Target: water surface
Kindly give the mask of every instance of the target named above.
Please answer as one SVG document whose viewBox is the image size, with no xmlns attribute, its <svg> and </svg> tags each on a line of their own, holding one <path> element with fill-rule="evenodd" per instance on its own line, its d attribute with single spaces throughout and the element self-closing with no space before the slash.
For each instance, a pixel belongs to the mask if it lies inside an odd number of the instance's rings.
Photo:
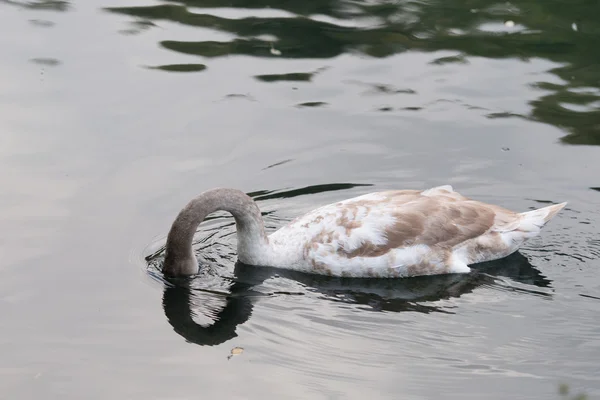
<svg viewBox="0 0 600 400">
<path fill-rule="evenodd" d="M 0 0 L 0 24 L 8 34 L 0 36 L 0 178 L 1 263 L 0 300 L 0 392 L 11 398 L 260 398 L 555 399 L 561 382 L 599 398 L 600 326 L 600 234 L 600 160 L 600 30 L 598 2 L 590 1 L 421 1 L 173 1 L 89 2 Z M 240 188 L 256 198 L 270 232 L 316 206 L 376 190 L 428 187 L 448 183 L 467 196 L 520 211 L 568 200 L 570 205 L 518 254 L 477 268 L 467 276 L 425 277 L 399 281 L 361 281 L 332 279 L 236 265 L 234 224 L 230 217 L 220 213 L 199 228 L 196 246 L 203 270 L 195 280 L 164 283 L 158 270 L 164 238 L 176 213 L 193 196 L 216 185 Z M 243 347 L 243 353 L 227 359 L 235 346 Z"/>
</svg>

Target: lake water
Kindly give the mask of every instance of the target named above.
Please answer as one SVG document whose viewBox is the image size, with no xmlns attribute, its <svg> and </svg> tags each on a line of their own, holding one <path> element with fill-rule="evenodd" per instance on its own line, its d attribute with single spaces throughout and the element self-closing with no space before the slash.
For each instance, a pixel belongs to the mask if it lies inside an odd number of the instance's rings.
<svg viewBox="0 0 600 400">
<path fill-rule="evenodd" d="M 241 1 L 111 1 L 1 0 L 0 5 L 0 227 L 0 394 L 9 399 L 483 399 L 555 399 L 561 384 L 600 399 L 600 8 L 598 1 L 467 1 L 335 0 Z M 518 254 L 477 268 L 470 274 L 387 281 L 349 281 L 297 275 L 268 269 L 237 268 L 233 218 L 220 213 L 199 228 L 196 247 L 204 269 L 197 279 L 168 286 L 157 271 L 166 234 L 179 208 L 201 191 L 218 186 L 239 188 L 255 196 L 270 232 L 313 207 L 376 190 L 430 187 L 448 183 L 465 195 L 519 211 L 567 200 L 570 205 Z M 236 346 L 244 351 L 228 358 Z"/>
</svg>

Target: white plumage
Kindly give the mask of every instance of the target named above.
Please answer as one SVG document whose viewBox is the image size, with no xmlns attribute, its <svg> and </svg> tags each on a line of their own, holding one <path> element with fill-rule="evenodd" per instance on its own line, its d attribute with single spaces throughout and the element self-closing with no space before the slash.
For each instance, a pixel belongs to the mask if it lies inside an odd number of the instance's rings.
<svg viewBox="0 0 600 400">
<path fill-rule="evenodd" d="M 424 190 L 402 190 L 371 193 L 318 208 L 300 217 L 268 236 L 264 232 L 262 218 L 255 202 L 241 192 L 230 189 L 214 189 L 201 194 L 184 208 L 174 223 L 168 238 L 164 272 L 176 275 L 188 275 L 193 268 L 190 262 L 191 238 L 196 226 L 211 212 L 221 209 L 231 212 L 235 216 L 238 233 L 238 258 L 245 264 L 276 267 L 332 276 L 395 278 L 422 275 L 470 272 L 469 264 L 502 258 L 516 251 L 527 240 L 539 234 L 541 228 L 567 204 L 563 203 L 523 213 L 516 213 L 501 207 L 468 199 L 447 185 Z"/>
</svg>

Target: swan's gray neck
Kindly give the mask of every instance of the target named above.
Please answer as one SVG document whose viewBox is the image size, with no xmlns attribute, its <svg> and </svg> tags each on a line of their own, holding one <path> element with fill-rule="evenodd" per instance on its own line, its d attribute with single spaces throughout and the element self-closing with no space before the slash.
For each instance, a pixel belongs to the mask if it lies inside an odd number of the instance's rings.
<svg viewBox="0 0 600 400">
<path fill-rule="evenodd" d="M 197 273 L 198 265 L 192 249 L 192 241 L 198 225 L 211 213 L 221 210 L 229 212 L 234 216 L 237 230 L 238 252 L 238 258 L 244 263 L 252 264 L 256 258 L 268 243 L 264 228 L 262 217 L 259 208 L 251 198 L 239 190 L 223 188 L 218 188 L 204 192 L 192 200 L 182 209 L 173 223 L 167 238 L 165 259 L 163 271 L 166 275 L 175 276 L 191 275 Z"/>
</svg>

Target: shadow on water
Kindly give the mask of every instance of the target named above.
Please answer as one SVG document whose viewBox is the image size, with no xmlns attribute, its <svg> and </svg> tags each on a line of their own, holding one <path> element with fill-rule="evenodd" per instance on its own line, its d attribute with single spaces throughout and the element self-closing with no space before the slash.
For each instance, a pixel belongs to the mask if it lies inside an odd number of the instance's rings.
<svg viewBox="0 0 600 400">
<path fill-rule="evenodd" d="M 471 273 L 418 277 L 402 279 L 364 279 L 327 277 L 274 268 L 252 267 L 236 262 L 233 281 L 227 294 L 192 288 L 194 278 L 164 280 L 163 309 L 168 321 L 176 332 L 189 342 L 201 345 L 217 345 L 237 337 L 236 328 L 251 317 L 254 302 L 261 298 L 270 296 L 318 294 L 323 300 L 363 306 L 365 310 L 394 312 L 404 312 L 408 311 L 426 313 L 438 312 L 452 314 L 451 308 L 438 306 L 430 304 L 442 300 L 460 297 L 484 286 L 502 290 L 514 290 L 548 298 L 552 295 L 547 291 L 511 286 L 503 278 L 538 288 L 550 288 L 552 283 L 519 252 L 504 259 L 476 265 Z M 266 293 L 258 291 L 257 287 L 267 279 L 292 279 L 303 286 L 303 291 L 294 293 L 278 292 Z M 216 312 L 200 303 L 197 299 L 209 299 L 217 296 L 225 305 Z M 200 315 L 210 318 L 211 322 L 204 326 L 193 319 Z"/>
<path fill-rule="evenodd" d="M 215 0 L 179 0 L 160 5 L 104 8 L 109 12 L 127 15 L 142 21 L 166 21 L 233 34 L 236 38 L 226 41 L 193 41 L 165 40 L 160 42 L 161 47 L 175 52 L 211 58 L 234 55 L 280 58 L 328 59 L 347 53 L 356 53 L 372 57 L 385 57 L 411 50 L 425 52 L 443 50 L 457 51 L 457 55 L 434 60 L 431 64 L 468 63 L 468 56 L 495 58 L 514 58 L 526 61 L 535 58 L 547 59 L 562 65 L 552 70 L 560 82 L 536 82 L 532 85 L 541 95 L 530 103 L 532 110 L 529 115 L 501 113 L 492 117 L 520 117 L 551 124 L 570 132 L 561 140 L 570 144 L 600 145 L 600 52 L 596 51 L 600 44 L 600 2 L 593 0 L 577 0 L 570 2 L 555 0 L 544 1 L 524 0 L 509 2 L 477 0 L 467 2 L 432 0 L 420 2 L 382 2 L 331 0 L 309 1 L 293 0 L 269 2 L 254 0 L 228 2 L 228 8 L 248 14 L 243 9 L 262 9 L 292 13 L 288 16 L 276 16 L 229 18 L 215 15 L 218 11 L 208 9 L 223 7 L 223 3 Z M 291 71 L 280 76 L 256 77 L 265 81 L 309 79 L 310 71 Z M 326 21 L 313 15 L 328 17 Z"/>
</svg>

